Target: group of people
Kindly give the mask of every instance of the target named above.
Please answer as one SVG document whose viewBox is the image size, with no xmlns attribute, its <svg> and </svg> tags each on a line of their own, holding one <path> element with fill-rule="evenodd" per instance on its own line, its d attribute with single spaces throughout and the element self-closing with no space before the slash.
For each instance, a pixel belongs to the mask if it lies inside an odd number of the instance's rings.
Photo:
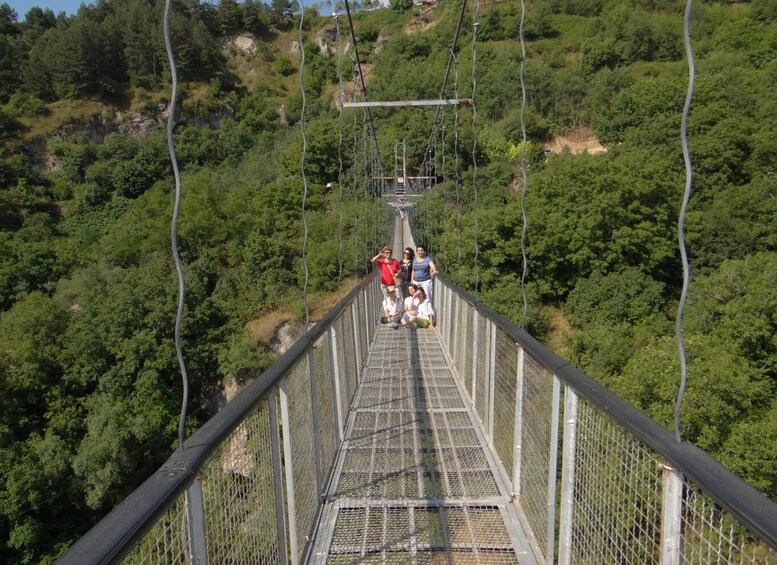
<svg viewBox="0 0 777 565">
<path fill-rule="evenodd" d="M 392 258 L 393 250 L 388 246 L 384 247 L 371 261 L 381 268 L 381 287 L 384 297 L 382 323 L 389 323 L 395 330 L 401 325 L 413 328 L 435 326 L 435 313 L 432 305 L 433 279 L 438 273 L 436 266 L 423 245 L 418 245 L 414 253 L 412 248 L 404 248 L 402 261 Z"/>
</svg>

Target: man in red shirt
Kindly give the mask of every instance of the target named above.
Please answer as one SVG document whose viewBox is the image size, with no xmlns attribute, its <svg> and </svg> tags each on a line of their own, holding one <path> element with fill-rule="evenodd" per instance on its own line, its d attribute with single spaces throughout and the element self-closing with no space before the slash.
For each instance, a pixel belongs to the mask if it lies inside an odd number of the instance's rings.
<svg viewBox="0 0 777 565">
<path fill-rule="evenodd" d="M 379 266 L 381 270 L 381 287 L 384 297 L 387 296 L 387 287 L 395 285 L 394 277 L 400 269 L 400 262 L 396 259 L 392 258 L 393 249 L 387 246 L 386 246 L 374 257 L 370 261 Z"/>
</svg>

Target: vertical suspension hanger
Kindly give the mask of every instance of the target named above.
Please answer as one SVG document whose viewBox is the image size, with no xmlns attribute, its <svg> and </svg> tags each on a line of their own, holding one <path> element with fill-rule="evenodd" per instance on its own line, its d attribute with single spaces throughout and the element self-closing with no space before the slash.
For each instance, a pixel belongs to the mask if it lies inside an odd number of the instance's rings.
<svg viewBox="0 0 777 565">
<path fill-rule="evenodd" d="M 456 281 L 458 285 L 462 285 L 462 252 L 461 229 L 461 206 L 460 183 L 460 167 L 459 144 L 459 112 L 458 105 L 453 106 L 454 118 L 454 145 L 453 149 L 454 159 L 454 188 L 455 192 L 456 232 L 457 268 Z M 457 100 L 459 96 L 458 86 L 458 54 L 452 51 L 452 56 L 454 71 L 454 96 Z"/>
<path fill-rule="evenodd" d="M 521 16 L 519 28 L 519 34 L 521 49 L 520 81 L 522 100 L 520 112 L 520 120 L 522 136 L 522 146 L 520 160 L 522 175 L 522 184 L 520 198 L 520 203 L 522 218 L 522 228 L 520 245 L 522 258 L 522 269 L 520 285 L 523 307 L 520 326 L 525 329 L 528 313 L 528 302 L 526 290 L 526 280 L 528 272 L 528 262 L 526 248 L 527 225 L 528 223 L 525 204 L 525 198 L 527 190 L 528 175 L 527 174 L 526 155 L 527 137 L 525 123 L 525 108 L 527 99 L 524 75 L 525 69 L 526 51 L 524 31 L 525 13 L 525 0 L 521 0 Z"/>
<path fill-rule="evenodd" d="M 358 181 L 358 155 L 357 151 L 358 143 L 358 121 L 356 112 L 354 110 L 353 115 L 353 134 L 352 157 L 352 179 L 353 201 L 353 213 L 354 215 L 352 236 L 353 244 L 354 266 L 354 277 L 358 278 L 359 272 L 359 234 L 360 224 L 359 220 Z"/>
<path fill-rule="evenodd" d="M 310 311 L 308 299 L 309 273 L 309 269 L 307 259 L 307 249 L 309 232 L 308 227 L 306 209 L 308 190 L 308 186 L 305 169 L 305 163 L 307 148 L 307 143 L 305 126 L 306 108 L 306 96 L 304 86 L 304 69 L 306 60 L 303 37 L 304 9 L 304 1 L 300 0 L 300 19 L 298 35 L 300 46 L 300 55 L 301 61 L 299 73 L 299 82 L 302 99 L 302 104 L 300 124 L 303 145 L 300 160 L 300 172 L 303 182 L 303 195 L 301 209 L 304 233 L 303 238 L 302 256 L 304 272 L 303 299 L 305 314 L 305 324 L 303 330 L 303 334 L 306 332 L 310 323 Z"/>
<path fill-rule="evenodd" d="M 336 33 L 337 65 L 336 68 L 339 84 L 337 97 L 338 117 L 338 283 L 342 282 L 343 278 L 344 262 L 343 254 L 344 248 L 344 243 L 343 232 L 344 228 L 343 205 L 343 168 L 344 168 L 342 151 L 343 141 L 343 131 L 342 124 L 343 116 L 344 88 L 341 71 L 342 57 L 342 53 L 340 45 L 340 27 L 339 16 L 335 13 Z"/>
<path fill-rule="evenodd" d="M 178 430 L 179 448 L 185 450 L 185 423 L 186 419 L 189 393 L 189 384 L 188 375 L 182 351 L 181 336 L 180 337 L 185 297 L 185 283 L 182 264 L 178 251 L 177 238 L 177 225 L 182 195 L 181 180 L 174 144 L 173 133 L 177 100 L 177 73 L 170 32 L 171 0 L 166 0 L 163 25 L 164 29 L 165 45 L 171 72 L 172 91 L 168 115 L 167 130 L 167 136 L 168 148 L 175 179 L 175 200 L 173 213 L 171 221 L 171 248 L 176 270 L 178 285 L 178 300 L 174 333 L 174 343 L 178 364 L 182 379 L 182 398 Z"/>
<path fill-rule="evenodd" d="M 683 328 L 682 324 L 684 309 L 687 300 L 690 281 L 690 267 L 687 254 L 685 238 L 685 218 L 692 190 L 692 165 L 687 136 L 687 126 L 691 103 L 693 97 L 695 81 L 695 60 L 690 37 L 690 18 L 694 0 L 687 0 L 684 16 L 684 44 L 688 59 L 689 75 L 688 87 L 681 120 L 681 142 L 686 174 L 686 180 L 681 209 L 678 220 L 678 242 L 682 262 L 683 282 L 676 322 L 676 336 L 681 369 L 681 380 L 674 412 L 674 428 L 675 438 L 678 443 L 682 442 L 681 425 L 681 409 L 687 383 L 687 366 L 683 336 Z"/>
<path fill-rule="evenodd" d="M 374 244 L 371 240 L 370 236 L 371 222 L 369 220 L 369 210 L 371 206 L 372 199 L 367 197 L 368 193 L 368 175 L 367 150 L 367 134 L 368 132 L 366 114 L 366 108 L 363 114 L 362 154 L 362 170 L 363 174 L 361 188 L 364 203 L 363 208 L 364 217 L 363 220 L 365 244 L 363 262 L 365 271 L 364 272 L 365 276 L 369 275 L 369 259 L 372 255 Z"/>
<path fill-rule="evenodd" d="M 473 205 L 474 237 L 474 273 L 475 277 L 474 286 L 474 294 L 479 296 L 480 278 L 479 272 L 478 207 L 477 166 L 477 136 L 476 121 L 477 117 L 476 104 L 477 76 L 477 36 L 478 24 L 479 0 L 473 0 L 473 15 L 472 59 L 471 80 L 471 96 L 472 116 L 471 127 L 473 139 L 472 146 L 472 182 L 474 197 Z"/>
</svg>

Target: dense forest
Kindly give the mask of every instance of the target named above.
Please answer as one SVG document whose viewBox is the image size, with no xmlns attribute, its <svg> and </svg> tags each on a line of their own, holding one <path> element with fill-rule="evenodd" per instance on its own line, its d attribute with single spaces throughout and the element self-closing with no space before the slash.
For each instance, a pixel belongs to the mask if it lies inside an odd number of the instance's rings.
<svg viewBox="0 0 777 565">
<path fill-rule="evenodd" d="M 0 4 L 0 561 L 12 563 L 49 563 L 156 468 L 175 447 L 181 384 L 172 340 L 177 288 L 168 239 L 174 185 L 164 131 L 171 77 L 162 41 L 162 0 L 100 0 L 70 16 L 35 7 L 23 16 Z M 680 373 L 673 331 L 681 280 L 676 224 L 685 180 L 678 128 L 688 80 L 682 37 L 683 3 L 677 0 L 530 0 L 526 22 L 527 145 L 523 148 L 520 121 L 520 5 L 493 1 L 479 8 L 476 65 L 472 65 L 473 13 L 466 11 L 448 96 L 475 97 L 475 108 L 445 109 L 434 142 L 437 184 L 421 202 L 413 220 L 445 274 L 515 321 L 521 319 L 521 150 L 530 163 L 526 188 L 529 328 L 574 363 L 669 428 Z M 364 113 L 337 110 L 341 80 L 347 97 L 356 92 L 347 23 L 319 15 L 316 6 L 304 9 L 302 46 L 297 41 L 300 11 L 288 1 L 173 1 L 172 37 L 182 89 L 175 141 L 184 180 L 179 242 L 188 287 L 182 337 L 191 383 L 189 430 L 208 419 L 225 387 L 240 386 L 269 366 L 274 354 L 254 328 L 281 310 L 297 320 L 303 316 L 302 201 L 305 184 L 311 302 L 324 305 L 364 275 L 375 248 L 389 236 L 383 203 L 370 191 Z M 693 277 L 684 323 L 690 369 L 682 434 L 777 500 L 777 137 L 777 5 L 769 0 L 737 3 L 696 2 L 691 27 L 698 75 L 688 131 L 695 179 L 686 232 Z M 421 11 L 405 0 L 392 0 L 391 8 L 354 13 L 355 33 L 371 99 L 437 98 L 440 91 L 461 4 L 448 0 Z M 390 163 L 396 138 L 406 140 L 410 165 L 422 164 L 435 111 L 379 109 L 372 114 L 383 160 Z M 553 140 L 584 131 L 607 150 L 594 155 L 568 147 L 546 153 Z M 306 129 L 305 180 L 300 172 L 302 118 Z M 298 76 L 303 51 L 304 107 Z"/>
</svg>

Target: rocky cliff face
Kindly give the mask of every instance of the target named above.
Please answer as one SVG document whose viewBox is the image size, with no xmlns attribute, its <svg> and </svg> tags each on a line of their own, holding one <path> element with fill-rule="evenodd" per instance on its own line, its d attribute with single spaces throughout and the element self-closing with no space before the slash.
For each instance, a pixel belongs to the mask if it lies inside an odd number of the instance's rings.
<svg viewBox="0 0 777 565">
<path fill-rule="evenodd" d="M 26 143 L 23 148 L 23 152 L 34 169 L 46 172 L 58 172 L 61 168 L 60 158 L 48 150 L 48 144 L 50 140 L 80 135 L 94 143 L 101 144 L 107 135 L 114 133 L 120 133 L 137 137 L 143 137 L 153 130 L 165 127 L 169 104 L 159 104 L 155 114 L 144 112 L 130 112 L 98 113 L 85 120 L 79 120 L 66 124 L 43 136 Z M 219 128 L 224 115 L 214 113 L 204 117 L 180 115 L 176 125 L 194 125 L 200 127 Z"/>
</svg>

